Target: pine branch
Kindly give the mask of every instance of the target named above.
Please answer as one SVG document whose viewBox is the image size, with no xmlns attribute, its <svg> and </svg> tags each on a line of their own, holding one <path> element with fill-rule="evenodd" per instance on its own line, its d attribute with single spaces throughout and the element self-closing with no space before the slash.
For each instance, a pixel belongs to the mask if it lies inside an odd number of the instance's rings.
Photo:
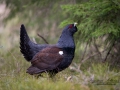
<svg viewBox="0 0 120 90">
<path fill-rule="evenodd" d="M 105 60 L 104 58 L 103 63 L 106 61 L 111 51 L 114 46 L 115 42 L 111 45 L 111 46 L 106 55 Z"/>
<path fill-rule="evenodd" d="M 88 42 L 87 43 L 85 47 L 85 49 L 82 56 L 81 61 L 82 63 L 82 61 L 84 58 L 85 54 L 87 50 Z M 81 62 L 78 67 L 79 70 L 81 65 L 81 64 Z"/>
<path fill-rule="evenodd" d="M 95 41 L 95 38 L 93 42 L 94 44 L 94 46 L 97 51 L 99 54 L 101 59 L 102 59 L 102 55 L 101 52 L 100 52 L 98 47 Z"/>
<path fill-rule="evenodd" d="M 82 57 L 81 60 L 83 60 L 86 52 L 87 50 L 88 42 L 85 47 L 85 49 Z"/>
</svg>

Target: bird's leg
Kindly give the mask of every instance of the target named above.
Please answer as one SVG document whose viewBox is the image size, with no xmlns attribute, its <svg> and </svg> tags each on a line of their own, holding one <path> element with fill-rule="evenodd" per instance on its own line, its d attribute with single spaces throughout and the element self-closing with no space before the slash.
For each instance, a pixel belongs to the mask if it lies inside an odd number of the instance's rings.
<svg viewBox="0 0 120 90">
<path fill-rule="evenodd" d="M 50 78 L 54 78 L 55 75 L 57 75 L 53 72 L 49 72 L 49 76 Z"/>
<path fill-rule="evenodd" d="M 54 78 L 57 73 L 58 73 L 59 69 L 57 67 L 57 69 L 49 71 L 49 76 L 50 78 Z"/>
<path fill-rule="evenodd" d="M 42 74 L 38 74 L 34 76 L 38 79 L 39 77 L 43 77 L 43 75 Z"/>
</svg>

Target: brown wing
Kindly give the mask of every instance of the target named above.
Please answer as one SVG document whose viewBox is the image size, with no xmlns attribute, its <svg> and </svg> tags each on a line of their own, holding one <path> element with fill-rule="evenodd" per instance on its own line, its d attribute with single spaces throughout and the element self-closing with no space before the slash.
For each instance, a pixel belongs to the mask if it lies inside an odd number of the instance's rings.
<svg viewBox="0 0 120 90">
<path fill-rule="evenodd" d="M 31 63 L 33 67 L 36 67 L 42 71 L 45 70 L 52 70 L 56 68 L 60 63 L 63 59 L 63 55 L 61 55 L 60 56 L 59 51 L 63 51 L 59 48 L 57 47 L 48 47 L 44 49 L 43 50 L 36 54 Z"/>
</svg>

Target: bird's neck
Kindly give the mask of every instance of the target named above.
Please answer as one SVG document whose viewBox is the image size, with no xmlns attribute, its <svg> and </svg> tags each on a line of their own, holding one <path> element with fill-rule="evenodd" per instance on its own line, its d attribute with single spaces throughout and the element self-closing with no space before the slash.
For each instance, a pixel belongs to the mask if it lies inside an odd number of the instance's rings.
<svg viewBox="0 0 120 90">
<path fill-rule="evenodd" d="M 59 46 L 61 48 L 75 48 L 75 42 L 74 44 L 73 34 L 72 36 L 69 32 L 65 32 L 63 31 L 58 41 L 57 46 Z"/>
</svg>

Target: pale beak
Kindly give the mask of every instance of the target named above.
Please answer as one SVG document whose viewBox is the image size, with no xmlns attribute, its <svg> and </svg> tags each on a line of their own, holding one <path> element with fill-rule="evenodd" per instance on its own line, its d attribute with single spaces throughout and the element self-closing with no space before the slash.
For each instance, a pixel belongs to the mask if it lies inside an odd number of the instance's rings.
<svg viewBox="0 0 120 90">
<path fill-rule="evenodd" d="M 74 25 L 74 27 L 78 24 L 75 22 Z"/>
</svg>

